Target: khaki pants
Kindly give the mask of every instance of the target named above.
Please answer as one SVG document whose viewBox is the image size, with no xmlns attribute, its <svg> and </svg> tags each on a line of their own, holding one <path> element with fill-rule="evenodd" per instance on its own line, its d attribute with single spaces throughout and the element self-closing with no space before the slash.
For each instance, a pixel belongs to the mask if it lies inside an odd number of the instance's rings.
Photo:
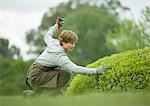
<svg viewBox="0 0 150 106">
<path fill-rule="evenodd" d="M 55 67 L 52 68 L 50 67 L 43 66 L 37 63 L 33 63 L 30 67 L 28 72 L 27 75 L 27 85 L 31 87 L 33 89 L 43 89 L 41 88 L 45 89 L 43 88 L 47 89 L 60 88 L 64 87 L 66 83 L 70 80 L 71 74 L 61 70 Z"/>
</svg>

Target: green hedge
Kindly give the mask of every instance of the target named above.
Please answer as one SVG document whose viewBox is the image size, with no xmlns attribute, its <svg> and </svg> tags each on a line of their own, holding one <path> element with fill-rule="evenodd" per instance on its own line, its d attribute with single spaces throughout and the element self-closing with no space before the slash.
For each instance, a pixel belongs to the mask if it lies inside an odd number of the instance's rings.
<svg viewBox="0 0 150 106">
<path fill-rule="evenodd" d="M 115 54 L 110 56 L 105 57 L 93 63 L 88 65 L 87 67 L 97 67 L 102 65 L 106 65 L 109 66 L 110 70 L 100 75 L 79 75 L 75 76 L 73 80 L 71 81 L 70 85 L 67 89 L 67 95 L 74 94 L 88 93 L 99 92 L 108 91 L 113 92 L 132 91 L 150 90 L 150 48 L 145 48 L 143 49 L 136 50 L 132 50 L 125 52 L 123 52 L 119 54 Z"/>
<path fill-rule="evenodd" d="M 25 76 L 28 69 L 31 63 L 30 61 L 26 62 L 25 62 L 22 60 L 10 60 L 6 58 L 0 56 L 0 95 L 11 95 L 22 94 L 23 89 L 25 89 Z"/>
</svg>

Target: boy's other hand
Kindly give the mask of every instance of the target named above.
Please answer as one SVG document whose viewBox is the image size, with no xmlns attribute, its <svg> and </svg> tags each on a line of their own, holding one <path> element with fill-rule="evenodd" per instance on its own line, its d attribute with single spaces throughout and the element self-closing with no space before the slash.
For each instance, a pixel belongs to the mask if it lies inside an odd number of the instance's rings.
<svg viewBox="0 0 150 106">
<path fill-rule="evenodd" d="M 99 74 L 100 74 L 104 72 L 108 71 L 109 67 L 108 69 L 108 66 L 101 66 L 99 67 L 98 67 L 96 71 L 98 75 Z"/>
</svg>

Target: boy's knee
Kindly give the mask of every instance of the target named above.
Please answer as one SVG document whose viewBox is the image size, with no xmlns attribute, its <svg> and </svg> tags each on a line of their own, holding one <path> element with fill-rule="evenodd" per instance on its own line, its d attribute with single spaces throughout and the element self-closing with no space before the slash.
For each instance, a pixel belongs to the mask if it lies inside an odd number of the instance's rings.
<svg viewBox="0 0 150 106">
<path fill-rule="evenodd" d="M 71 74 L 66 72 L 61 72 L 63 73 L 59 73 L 58 77 L 58 81 L 57 84 L 59 87 L 62 86 L 66 85 L 69 80 L 70 80 L 71 76 Z"/>
</svg>

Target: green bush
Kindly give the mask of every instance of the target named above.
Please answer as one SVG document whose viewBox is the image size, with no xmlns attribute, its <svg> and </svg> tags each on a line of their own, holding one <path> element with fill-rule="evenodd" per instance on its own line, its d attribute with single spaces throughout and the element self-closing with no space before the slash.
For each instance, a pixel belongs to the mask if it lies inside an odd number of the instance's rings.
<svg viewBox="0 0 150 106">
<path fill-rule="evenodd" d="M 106 72 L 100 75 L 79 75 L 75 76 L 73 80 L 71 81 L 70 85 L 67 89 L 67 92 L 66 92 L 68 95 L 73 94 L 89 93 L 98 92 L 102 92 L 106 91 L 115 92 L 130 91 L 134 91 L 149 90 L 150 88 L 150 48 L 145 48 L 143 49 L 136 50 L 132 50 L 125 52 L 123 52 L 119 54 L 113 54 L 115 55 L 105 57 L 93 63 L 88 65 L 87 67 L 97 67 L 102 65 L 106 65 L 110 67 L 109 71 Z"/>
<path fill-rule="evenodd" d="M 25 76 L 30 64 L 32 63 L 30 62 L 25 62 L 21 60 L 10 60 L 6 58 L 0 56 L 0 95 L 12 95 L 21 94 L 23 90 L 25 87 Z"/>
</svg>

